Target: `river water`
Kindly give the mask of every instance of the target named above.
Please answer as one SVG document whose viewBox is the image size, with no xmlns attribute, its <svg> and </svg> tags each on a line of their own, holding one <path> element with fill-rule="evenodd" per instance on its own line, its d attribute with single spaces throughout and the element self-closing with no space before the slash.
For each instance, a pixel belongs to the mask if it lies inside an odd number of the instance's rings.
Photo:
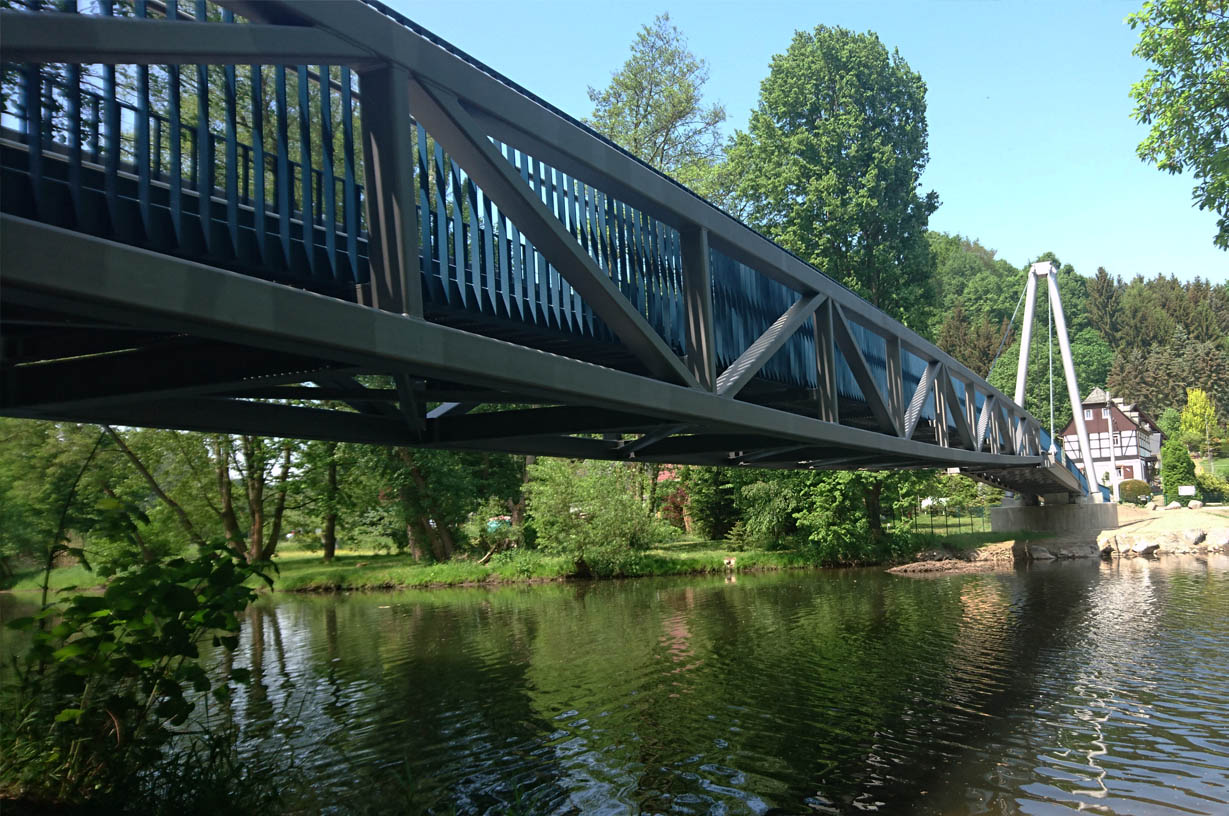
<svg viewBox="0 0 1229 816">
<path fill-rule="evenodd" d="M 322 596 L 273 595 L 250 609 L 236 663 L 252 667 L 256 679 L 234 704 L 246 751 L 289 770 L 295 808 L 307 812 L 360 813 L 993 813 L 1229 814 L 1229 556 L 1114 562 L 1065 562 L 1005 572 L 908 579 L 873 570 L 797 571 L 738 576 Z"/>
</svg>

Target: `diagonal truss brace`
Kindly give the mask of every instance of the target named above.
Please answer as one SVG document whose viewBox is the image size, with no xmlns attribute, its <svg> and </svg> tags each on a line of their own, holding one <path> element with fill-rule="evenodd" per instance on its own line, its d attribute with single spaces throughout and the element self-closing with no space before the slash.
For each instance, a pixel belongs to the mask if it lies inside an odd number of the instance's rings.
<svg viewBox="0 0 1229 816">
<path fill-rule="evenodd" d="M 833 302 L 832 322 L 837 346 L 849 367 L 875 420 L 883 430 L 895 436 L 902 436 L 901 418 L 893 415 L 888 402 L 875 379 L 858 343 L 853 336 L 842 308 Z"/>
<path fill-rule="evenodd" d="M 820 293 L 809 297 L 805 296 L 795 302 L 718 377 L 715 390 L 718 395 L 733 397 L 755 376 L 772 357 L 814 313 L 827 297 Z"/>
<path fill-rule="evenodd" d="M 573 287 L 586 302 L 655 377 L 699 389 L 696 378 L 647 321 L 627 300 L 610 279 L 523 182 L 452 94 L 425 85 L 415 77 L 409 82 L 411 102 L 415 117 L 457 160 L 460 165 Z"/>
</svg>

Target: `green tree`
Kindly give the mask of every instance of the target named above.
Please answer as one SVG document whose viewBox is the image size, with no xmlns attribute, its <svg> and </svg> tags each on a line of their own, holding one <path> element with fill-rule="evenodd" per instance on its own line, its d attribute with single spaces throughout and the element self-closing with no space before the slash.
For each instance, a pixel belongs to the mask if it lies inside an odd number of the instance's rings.
<svg viewBox="0 0 1229 816">
<path fill-rule="evenodd" d="M 1197 182 L 1192 195 L 1199 208 L 1219 214 L 1214 244 L 1229 251 L 1229 104 L 1225 101 L 1229 82 L 1229 4 L 1224 0 L 1152 0 L 1126 19 L 1133 29 L 1140 29 L 1140 39 L 1132 53 L 1153 63 L 1141 81 L 1132 86 L 1131 94 L 1136 104 L 1134 118 L 1152 128 L 1137 150 L 1141 158 L 1172 174 L 1190 170 Z"/>
<path fill-rule="evenodd" d="M 932 296 L 933 260 L 926 235 L 927 218 L 939 205 L 937 194 L 918 195 L 918 182 L 928 160 L 925 84 L 896 51 L 889 53 L 874 33 L 861 34 L 822 25 L 810 32 L 798 31 L 786 53 L 774 57 L 746 132 L 736 133 L 729 155 L 740 181 L 738 194 L 745 198 L 752 223 L 788 249 L 892 315 L 921 325 Z"/>
<path fill-rule="evenodd" d="M 537 545 L 546 552 L 571 557 L 577 575 L 584 577 L 634 574 L 637 555 L 651 544 L 664 540 L 669 528 L 646 511 L 645 503 L 635 496 L 639 473 L 619 462 L 580 461 L 543 457 L 530 464 L 529 513 L 538 534 Z"/>
<path fill-rule="evenodd" d="M 689 466 L 681 469 L 680 476 L 687 498 L 685 515 L 690 521 L 692 530 L 704 539 L 719 540 L 726 536 L 739 519 L 739 513 L 736 505 L 737 489 L 733 482 L 735 474 L 731 469 L 710 467 Z"/>
<path fill-rule="evenodd" d="M 1188 445 L 1200 448 L 1211 467 L 1212 447 L 1212 439 L 1217 430 L 1216 411 L 1207 393 L 1200 388 L 1187 388 L 1186 393 L 1187 397 L 1186 404 L 1181 413 L 1180 432 L 1183 442 Z"/>
<path fill-rule="evenodd" d="M 1194 464 L 1186 448 L 1180 439 L 1174 437 L 1166 440 L 1161 449 L 1162 483 L 1165 502 L 1169 503 L 1179 499 L 1178 488 L 1182 486 L 1196 485 L 1197 491 L 1195 498 L 1199 498 Z"/>
<path fill-rule="evenodd" d="M 689 50 L 685 37 L 671 22 L 668 14 L 662 14 L 640 30 L 631 48 L 631 55 L 603 90 L 588 88 L 588 94 L 595 107 L 587 123 L 650 165 L 694 187 L 715 182 L 714 166 L 721 160 L 720 126 L 727 116 L 720 103 L 706 104 L 703 98 L 704 87 L 709 78 L 708 64 Z"/>
</svg>

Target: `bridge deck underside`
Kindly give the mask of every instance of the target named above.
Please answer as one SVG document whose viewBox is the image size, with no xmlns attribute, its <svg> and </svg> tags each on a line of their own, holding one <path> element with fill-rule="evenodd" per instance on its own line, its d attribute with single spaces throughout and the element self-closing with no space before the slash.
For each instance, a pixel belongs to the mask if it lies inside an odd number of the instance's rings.
<svg viewBox="0 0 1229 816">
<path fill-rule="evenodd" d="M 921 440 L 894 440 L 867 429 L 828 423 L 768 405 L 729 400 L 421 320 L 373 311 L 356 304 L 5 216 L 0 258 L 5 272 L 0 308 L 6 364 L 1 409 L 5 414 L 47 419 L 471 450 L 716 465 L 817 469 L 971 467 L 999 486 L 1037 494 L 1073 488 L 1037 458 L 940 448 Z M 421 421 L 406 405 L 424 406 Z M 486 412 L 466 412 L 480 404 Z"/>
</svg>

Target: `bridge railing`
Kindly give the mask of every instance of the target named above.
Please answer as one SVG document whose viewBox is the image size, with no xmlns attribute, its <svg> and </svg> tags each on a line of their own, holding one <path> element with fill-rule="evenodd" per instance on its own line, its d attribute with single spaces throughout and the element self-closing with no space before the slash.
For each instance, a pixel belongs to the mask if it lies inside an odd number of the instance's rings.
<svg viewBox="0 0 1229 816">
<path fill-rule="evenodd" d="M 884 446 L 915 441 L 994 454 L 1038 457 L 1045 449 L 1037 420 L 940 349 L 810 266 L 547 103 L 376 1 L 24 0 L 25 12 L 4 11 L 0 164 L 4 210 L 237 271 L 637 373 L 694 389 L 883 434 Z"/>
</svg>

